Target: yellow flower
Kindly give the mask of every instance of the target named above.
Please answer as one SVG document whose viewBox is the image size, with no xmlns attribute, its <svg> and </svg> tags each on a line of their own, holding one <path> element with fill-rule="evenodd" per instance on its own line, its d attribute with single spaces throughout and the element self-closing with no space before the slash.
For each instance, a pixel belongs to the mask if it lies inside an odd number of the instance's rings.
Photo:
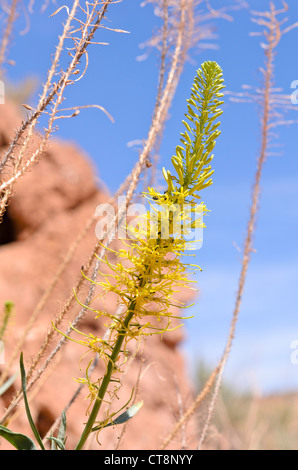
<svg viewBox="0 0 298 470">
<path fill-rule="evenodd" d="M 114 264 L 110 263 L 107 257 L 103 260 L 110 269 L 110 273 L 99 283 L 102 289 L 102 294 L 115 293 L 121 307 L 119 315 L 109 315 L 103 311 L 96 311 L 97 317 L 105 317 L 107 327 L 111 333 L 108 341 L 102 341 L 92 335 L 86 335 L 81 342 L 90 350 L 100 355 L 106 363 L 106 372 L 102 380 L 93 383 L 89 378 L 87 369 L 86 379 L 79 379 L 88 385 L 90 392 L 89 398 L 95 402 L 86 427 L 88 433 L 91 429 L 110 382 L 116 380 L 114 373 L 120 371 L 127 355 L 127 343 L 132 340 L 140 341 L 141 337 L 156 334 L 162 334 L 172 328 L 173 307 L 185 307 L 173 299 L 176 291 L 191 284 L 188 278 L 188 269 L 201 269 L 197 266 L 184 263 L 183 256 L 189 248 L 188 236 L 194 228 L 203 227 L 202 217 L 207 210 L 204 203 L 197 204 L 200 197 L 199 192 L 211 184 L 213 151 L 216 140 L 220 133 L 217 118 L 222 114 L 220 109 L 223 85 L 222 72 L 219 66 L 214 62 L 205 62 L 197 73 L 192 90 L 191 97 L 187 102 L 187 121 L 183 121 L 185 132 L 181 134 L 181 145 L 176 146 L 176 154 L 172 157 L 173 175 L 169 170 L 163 169 L 166 188 L 163 194 L 150 187 L 144 195 L 150 206 L 146 214 L 139 219 L 139 224 L 128 227 L 129 238 L 117 253 L 118 261 Z M 120 357 L 125 359 L 120 364 Z"/>
</svg>

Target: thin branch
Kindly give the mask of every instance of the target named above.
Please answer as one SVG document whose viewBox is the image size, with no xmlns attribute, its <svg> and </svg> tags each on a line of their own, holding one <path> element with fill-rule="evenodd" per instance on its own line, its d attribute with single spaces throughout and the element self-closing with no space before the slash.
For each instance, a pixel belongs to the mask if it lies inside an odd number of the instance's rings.
<svg viewBox="0 0 298 470">
<path fill-rule="evenodd" d="M 71 55 L 72 59 L 66 71 L 62 72 L 59 80 L 54 85 L 49 93 L 47 92 L 50 85 L 60 57 L 65 39 L 67 38 L 71 23 L 74 18 L 77 9 L 79 5 L 79 0 L 75 0 L 70 14 L 69 15 L 57 48 L 55 58 L 51 69 L 41 98 L 36 111 L 22 125 L 16 134 L 4 158 L 0 164 L 0 173 L 11 159 L 16 147 L 26 130 L 27 134 L 22 144 L 18 156 L 14 155 L 13 162 L 13 173 L 11 177 L 0 185 L 0 194 L 2 194 L 2 199 L 0 205 L 0 220 L 4 212 L 14 184 L 35 163 L 45 150 L 48 140 L 54 129 L 55 116 L 63 99 L 64 92 L 67 86 L 74 83 L 71 79 L 81 58 L 85 53 L 88 46 L 92 40 L 112 0 L 107 0 L 103 3 L 99 1 L 94 2 L 84 25 L 81 29 L 81 37 L 79 40 L 73 39 L 75 43 L 75 52 Z M 51 115 L 48 121 L 48 126 L 40 143 L 37 149 L 26 159 L 26 151 L 32 139 L 34 129 L 38 118 L 52 101 L 53 105 Z M 97 9 L 99 5 L 103 5 L 99 12 Z"/>
<path fill-rule="evenodd" d="M 188 25 L 186 20 L 187 16 L 187 9 L 191 0 L 180 0 L 180 28 L 177 35 L 176 46 L 166 84 L 164 90 L 163 96 L 156 110 L 144 147 L 134 168 L 130 176 L 130 184 L 127 191 L 126 198 L 126 206 L 122 209 L 126 211 L 127 207 L 131 200 L 137 187 L 141 173 L 144 168 L 149 154 L 154 145 L 167 117 L 168 112 L 180 76 L 185 55 L 184 40 Z M 57 353 L 66 342 L 65 336 L 50 354 L 42 367 L 28 385 L 28 392 L 30 390 L 49 365 Z M 10 406 L 2 418 L 2 423 L 11 414 L 22 398 L 22 395 L 18 395 L 12 402 Z M 73 322 L 72 326 L 76 326 L 81 321 L 85 314 L 87 307 L 83 307 Z M 94 286 L 92 283 L 84 305 L 88 305 L 92 298 Z M 97 273 L 100 265 L 100 260 L 97 260 L 92 275 L 92 280 L 96 280 Z M 63 309 L 68 311 L 73 296 Z M 120 213 L 115 216 L 120 220 L 123 215 L 121 207 Z M 72 333 L 72 327 L 65 333 L 68 335 Z M 28 374 L 31 374 L 31 368 Z M 96 253 L 97 246 L 94 251 Z"/>
<path fill-rule="evenodd" d="M 215 382 L 217 376 L 220 370 L 222 362 L 221 361 L 217 367 L 214 370 L 208 379 L 202 391 L 198 394 L 196 398 L 191 405 L 184 414 L 175 425 L 172 430 L 163 442 L 159 449 L 161 450 L 165 450 L 169 444 L 177 434 L 183 427 L 184 425 L 197 410 L 205 399 L 210 393 Z"/>
<path fill-rule="evenodd" d="M 3 74 L 3 65 L 5 61 L 6 57 L 6 55 L 12 31 L 14 22 L 15 22 L 19 0 L 13 0 L 11 5 L 10 8 L 9 13 L 4 31 L 3 38 L 1 43 L 0 52 L 0 76 L 4 75 Z"/>
<path fill-rule="evenodd" d="M 201 449 L 205 440 L 208 431 L 220 388 L 225 367 L 232 346 L 244 291 L 251 254 L 253 251 L 253 238 L 256 228 L 256 221 L 259 208 L 259 203 L 261 187 L 261 180 L 264 164 L 266 160 L 268 144 L 268 136 L 271 107 L 271 94 L 274 65 L 274 50 L 278 44 L 280 39 L 280 25 L 276 18 L 277 12 L 271 2 L 271 9 L 268 13 L 270 20 L 269 31 L 266 35 L 268 42 L 265 49 L 266 63 L 266 68 L 263 101 L 263 112 L 261 130 L 262 136 L 260 154 L 257 161 L 257 168 L 253 187 L 250 213 L 244 245 L 244 250 L 241 264 L 241 268 L 234 310 L 228 338 L 215 384 L 213 394 L 208 409 L 207 417 L 200 437 L 199 445 L 199 449 Z"/>
</svg>

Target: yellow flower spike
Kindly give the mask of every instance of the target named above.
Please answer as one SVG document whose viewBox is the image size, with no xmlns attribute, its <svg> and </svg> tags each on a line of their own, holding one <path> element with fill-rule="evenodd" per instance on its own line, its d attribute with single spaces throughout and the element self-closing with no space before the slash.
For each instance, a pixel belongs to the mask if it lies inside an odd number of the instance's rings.
<svg viewBox="0 0 298 470">
<path fill-rule="evenodd" d="M 214 62 L 209 61 L 202 64 L 196 75 L 190 97 L 187 101 L 187 111 L 186 118 L 183 122 L 184 129 L 172 160 L 175 176 L 169 169 L 163 168 L 162 172 L 167 185 L 167 191 L 163 194 L 150 187 L 145 195 L 151 209 L 144 216 L 145 225 L 130 227 L 132 238 L 128 243 L 123 242 L 124 249 L 114 252 L 125 264 L 120 263 L 112 264 L 107 259 L 103 260 L 112 272 L 100 284 L 105 294 L 114 293 L 118 296 L 118 301 L 124 308 L 119 316 L 106 314 L 107 326 L 111 332 L 108 344 L 98 342 L 96 337 L 83 338 L 89 350 L 99 350 L 106 365 L 106 372 L 100 381 L 92 383 L 87 374 L 85 380 L 89 386 L 90 396 L 94 404 L 82 435 L 76 449 L 81 450 L 94 426 L 98 413 L 107 393 L 111 400 L 118 390 L 108 388 L 111 382 L 119 381 L 116 375 L 121 369 L 128 356 L 127 346 L 130 341 L 137 341 L 139 345 L 142 337 L 154 334 L 160 334 L 177 329 L 171 325 L 171 319 L 184 317 L 173 315 L 171 309 L 175 307 L 186 308 L 172 298 L 176 292 L 192 283 L 187 274 L 189 270 L 202 269 L 197 265 L 183 263 L 182 256 L 187 255 L 188 243 L 185 236 L 191 229 L 204 226 L 202 216 L 207 210 L 203 203 L 191 215 L 182 207 L 187 204 L 197 204 L 198 192 L 213 183 L 210 177 L 213 173 L 211 166 L 215 144 L 220 134 L 218 118 L 222 113 L 220 109 L 222 92 L 224 87 L 221 68 Z M 181 217 L 179 224 L 175 225 L 175 209 L 178 204 Z M 168 237 L 163 237 L 161 228 L 168 221 Z M 148 229 L 151 223 L 152 232 L 157 238 L 151 238 Z M 97 312 L 98 316 L 103 316 L 106 312 Z M 151 316 L 156 322 L 147 321 Z M 182 228 L 181 233 L 177 229 Z"/>
</svg>

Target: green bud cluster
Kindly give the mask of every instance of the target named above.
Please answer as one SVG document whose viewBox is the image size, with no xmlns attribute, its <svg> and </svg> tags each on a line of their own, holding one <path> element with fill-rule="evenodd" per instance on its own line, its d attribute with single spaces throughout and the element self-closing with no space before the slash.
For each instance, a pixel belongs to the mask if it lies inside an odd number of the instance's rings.
<svg viewBox="0 0 298 470">
<path fill-rule="evenodd" d="M 199 199 L 197 192 L 212 184 L 211 177 L 214 171 L 211 167 L 211 163 L 214 157 L 213 152 L 216 142 L 216 140 L 221 133 L 219 129 L 220 123 L 217 119 L 220 117 L 223 111 L 219 108 L 223 103 L 222 99 L 223 95 L 222 91 L 224 87 L 221 69 L 217 63 L 212 61 L 206 61 L 197 72 L 191 91 L 191 96 L 187 101 L 187 112 L 185 115 L 187 120 L 182 121 L 186 131 L 181 133 L 180 145 L 176 146 L 176 154 L 172 156 L 172 163 L 176 174 L 174 175 L 168 170 L 163 169 L 163 174 L 168 186 L 167 192 L 170 194 L 183 191 L 193 198 Z"/>
</svg>

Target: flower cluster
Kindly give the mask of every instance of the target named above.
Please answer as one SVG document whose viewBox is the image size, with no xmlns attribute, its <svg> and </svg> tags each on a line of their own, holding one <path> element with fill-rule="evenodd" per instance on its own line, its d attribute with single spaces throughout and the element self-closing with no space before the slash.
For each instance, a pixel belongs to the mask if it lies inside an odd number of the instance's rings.
<svg viewBox="0 0 298 470">
<path fill-rule="evenodd" d="M 143 335 L 162 333 L 172 328 L 173 307 L 182 306 L 174 300 L 175 291 L 189 285 L 188 268 L 193 265 L 184 264 L 182 258 L 189 247 L 186 237 L 187 233 L 194 228 L 202 225 L 202 216 L 207 210 L 198 193 L 211 184 L 213 149 L 220 132 L 218 128 L 220 124 L 216 119 L 223 113 L 220 109 L 223 85 L 222 72 L 216 62 L 205 62 L 195 78 L 190 99 L 187 102 L 187 110 L 186 119 L 183 123 L 186 129 L 181 135 L 181 145 L 176 146 L 176 154 L 172 157 L 173 171 L 162 169 L 167 187 L 162 194 L 151 187 L 144 195 L 150 205 L 150 209 L 137 224 L 130 227 L 131 239 L 123 244 L 123 248 L 116 252 L 117 262 L 113 264 L 106 257 L 104 261 L 110 269 L 109 274 L 101 274 L 105 278 L 99 283 L 104 294 L 113 293 L 117 296 L 120 309 L 118 314 L 108 314 L 104 311 L 96 311 L 96 316 L 108 318 L 106 325 L 110 336 L 104 340 L 87 334 L 81 343 L 104 359 L 106 364 L 106 374 L 95 383 L 90 381 L 87 369 L 86 378 L 79 380 L 89 385 L 91 400 L 96 398 L 90 422 L 95 419 L 110 382 L 115 380 L 115 372 L 119 372 L 127 351 L 127 343 L 132 339 L 140 340 Z"/>
</svg>

